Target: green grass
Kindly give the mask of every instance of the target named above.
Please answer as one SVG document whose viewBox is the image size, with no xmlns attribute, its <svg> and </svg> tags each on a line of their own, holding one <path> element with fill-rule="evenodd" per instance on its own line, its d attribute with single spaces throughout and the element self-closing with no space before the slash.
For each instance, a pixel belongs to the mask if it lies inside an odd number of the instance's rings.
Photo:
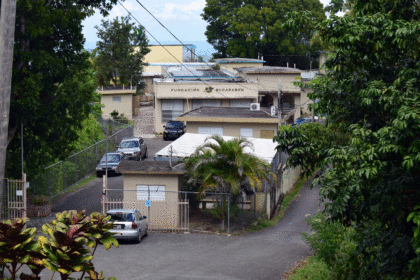
<svg viewBox="0 0 420 280">
<path fill-rule="evenodd" d="M 258 221 L 255 225 L 251 224 L 248 228 L 244 229 L 249 232 L 258 231 L 268 227 L 270 227 L 276 224 L 284 215 L 286 210 L 290 204 L 292 202 L 303 186 L 310 178 L 311 177 L 305 177 L 304 179 L 300 178 L 288 193 L 286 193 L 280 207 L 280 210 L 277 216 L 272 219 L 268 219 L 266 215 L 265 215 L 260 219 Z"/>
<path fill-rule="evenodd" d="M 301 261 L 293 268 L 287 272 L 283 275 L 284 279 L 291 280 L 300 280 L 304 279 L 319 280 L 327 280 L 332 279 L 330 275 L 331 275 L 330 271 L 325 263 L 319 259 L 315 256 L 311 256 Z"/>
<path fill-rule="evenodd" d="M 52 199 L 53 203 L 61 198 L 67 194 L 71 193 L 82 187 L 83 187 L 87 184 L 92 181 L 97 177 L 95 172 L 94 174 L 88 177 L 74 186 L 61 193 Z"/>
</svg>

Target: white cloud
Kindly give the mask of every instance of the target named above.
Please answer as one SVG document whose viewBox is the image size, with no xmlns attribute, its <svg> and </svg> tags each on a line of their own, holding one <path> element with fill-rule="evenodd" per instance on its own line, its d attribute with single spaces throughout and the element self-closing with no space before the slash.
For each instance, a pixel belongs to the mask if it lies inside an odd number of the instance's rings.
<svg viewBox="0 0 420 280">
<path fill-rule="evenodd" d="M 114 6 L 110 13 L 108 17 L 111 19 L 116 18 L 114 17 L 127 16 L 128 14 L 128 12 L 119 4 L 115 6 Z M 129 1 L 124 1 L 126 2 L 122 2 L 122 4 L 127 10 L 131 12 L 136 11 L 141 9 L 137 3 L 133 4 L 133 3 Z"/>
<path fill-rule="evenodd" d="M 182 19 L 184 20 L 197 19 L 197 18 L 201 19 L 200 15 L 202 11 L 205 6 L 206 0 L 197 0 L 188 4 L 179 4 L 169 3 L 165 4 L 162 12 L 158 14 L 155 14 L 156 17 L 164 19 Z"/>
</svg>

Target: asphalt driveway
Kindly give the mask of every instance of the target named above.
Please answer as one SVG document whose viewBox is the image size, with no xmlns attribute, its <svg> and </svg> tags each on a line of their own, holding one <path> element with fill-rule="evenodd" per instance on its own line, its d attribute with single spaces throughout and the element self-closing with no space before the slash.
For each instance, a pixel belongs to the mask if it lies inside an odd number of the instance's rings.
<svg viewBox="0 0 420 280">
<path fill-rule="evenodd" d="M 101 212 L 101 203 L 100 205 L 102 190 L 102 178 L 96 178 L 87 185 L 79 189 L 74 193 L 64 196 L 53 205 L 53 212 L 59 212 L 67 210 L 79 210 L 85 209 L 87 214 L 94 212 Z M 153 161 L 153 155 L 173 141 L 163 141 L 162 137 L 154 137 L 152 138 L 145 138 L 145 142 L 148 148 L 148 153 L 149 157 L 144 161 Z M 123 177 L 119 175 L 108 177 L 108 189 L 123 189 Z M 113 199 L 122 197 L 123 193 L 122 191 L 109 191 L 110 197 Z"/>
<path fill-rule="evenodd" d="M 319 194 L 319 185 L 310 190 L 308 182 L 302 189 L 299 196 L 292 202 L 282 220 L 276 225 L 266 230 L 241 237 L 232 237 L 202 234 L 149 233 L 140 244 L 121 243 L 119 248 L 112 247 L 110 250 L 106 251 L 103 246 L 98 247 L 93 261 L 98 272 L 102 270 L 106 276 L 117 276 L 117 279 L 237 279 L 278 279 L 298 261 L 304 258 L 310 251 L 309 246 L 302 241 L 301 232 L 309 233 L 310 229 L 305 220 L 306 213 L 313 215 L 322 207 L 318 206 Z M 41 274 L 41 279 L 45 279 L 52 274 L 46 270 Z M 54 279 L 59 279 L 58 275 L 54 275 Z"/>
</svg>

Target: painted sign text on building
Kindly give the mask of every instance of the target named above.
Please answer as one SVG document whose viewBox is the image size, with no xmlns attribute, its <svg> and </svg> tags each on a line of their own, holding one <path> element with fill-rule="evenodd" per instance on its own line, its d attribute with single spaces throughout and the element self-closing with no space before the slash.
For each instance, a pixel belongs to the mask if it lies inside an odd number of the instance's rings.
<svg viewBox="0 0 420 280">
<path fill-rule="evenodd" d="M 214 90 L 217 91 L 244 91 L 244 89 L 242 88 L 215 88 Z M 194 88 L 190 89 L 171 89 L 171 91 L 178 92 L 197 92 L 201 90 Z M 213 90 L 213 88 L 211 89 Z"/>
</svg>

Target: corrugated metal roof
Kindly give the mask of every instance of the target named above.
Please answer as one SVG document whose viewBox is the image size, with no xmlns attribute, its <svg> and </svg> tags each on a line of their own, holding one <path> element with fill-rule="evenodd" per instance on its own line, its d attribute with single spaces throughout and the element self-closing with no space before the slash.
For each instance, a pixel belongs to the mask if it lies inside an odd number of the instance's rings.
<svg viewBox="0 0 420 280">
<path fill-rule="evenodd" d="M 285 73 L 294 73 L 299 74 L 304 72 L 305 71 L 299 69 L 293 68 L 284 67 L 268 66 L 264 66 L 262 67 L 242 67 L 234 68 L 234 70 L 235 70 L 242 73 L 255 74 L 266 74 Z"/>
<path fill-rule="evenodd" d="M 215 62 L 220 63 L 265 63 L 265 61 L 257 59 L 243 58 L 222 58 L 218 59 L 214 59 Z"/>
<path fill-rule="evenodd" d="M 170 146 L 172 146 L 172 152 L 173 157 L 181 158 L 188 157 L 195 152 L 196 148 L 197 148 L 204 144 L 206 140 L 210 135 L 187 133 L 182 136 L 173 142 L 169 145 L 165 147 L 155 154 L 155 158 L 169 157 Z M 270 164 L 275 156 L 277 151 L 276 148 L 277 144 L 271 139 L 252 138 L 248 138 L 253 145 L 254 151 L 247 147 L 244 149 L 245 153 L 252 154 Z M 227 136 L 223 136 L 223 140 L 227 141 L 231 140 L 235 137 Z M 207 140 L 210 141 L 215 141 L 213 140 Z"/>
</svg>

